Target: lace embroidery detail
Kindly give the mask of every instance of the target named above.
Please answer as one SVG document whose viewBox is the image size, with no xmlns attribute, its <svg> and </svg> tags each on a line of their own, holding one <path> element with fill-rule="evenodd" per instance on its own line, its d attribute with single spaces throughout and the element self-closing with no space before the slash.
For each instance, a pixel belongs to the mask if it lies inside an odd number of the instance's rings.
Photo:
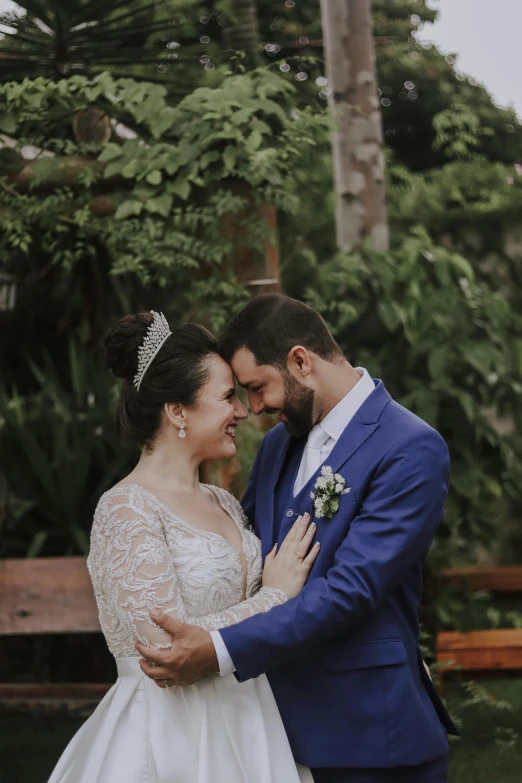
<svg viewBox="0 0 522 783">
<path fill-rule="evenodd" d="M 149 491 L 137 485 L 121 485 L 105 493 L 99 501 L 94 517 L 88 566 L 98 606 L 101 627 L 111 652 L 116 658 L 137 656 L 136 641 L 161 649 L 170 646 L 170 636 L 151 621 L 149 611 L 155 608 L 173 614 L 181 620 L 212 630 L 231 625 L 257 613 L 266 611 L 288 599 L 282 591 L 261 586 L 262 570 L 261 543 L 249 527 L 239 502 L 223 489 L 209 486 L 225 510 L 240 527 L 247 570 L 246 599 L 242 601 L 243 569 L 238 551 L 221 535 L 194 527 L 179 518 Z"/>
</svg>

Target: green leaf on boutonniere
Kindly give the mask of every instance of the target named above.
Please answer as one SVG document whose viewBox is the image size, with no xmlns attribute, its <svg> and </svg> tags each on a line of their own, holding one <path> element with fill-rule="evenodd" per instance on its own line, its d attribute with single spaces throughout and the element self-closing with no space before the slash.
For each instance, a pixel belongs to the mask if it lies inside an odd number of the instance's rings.
<svg viewBox="0 0 522 783">
<path fill-rule="evenodd" d="M 339 474 L 334 475 L 331 466 L 324 465 L 321 469 L 321 474 L 318 478 L 314 487 L 315 492 L 311 492 L 310 495 L 314 505 L 314 513 L 317 518 L 327 517 L 329 520 L 339 510 L 339 496 L 352 490 L 345 487 L 345 479 Z"/>
</svg>

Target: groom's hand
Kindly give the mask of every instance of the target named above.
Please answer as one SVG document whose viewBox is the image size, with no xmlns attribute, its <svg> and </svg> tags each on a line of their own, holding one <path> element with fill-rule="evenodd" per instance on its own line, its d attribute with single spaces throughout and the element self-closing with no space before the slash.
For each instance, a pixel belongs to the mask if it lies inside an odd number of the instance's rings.
<svg viewBox="0 0 522 783">
<path fill-rule="evenodd" d="M 159 650 L 137 643 L 136 648 L 143 657 L 139 662 L 143 673 L 153 680 L 160 687 L 164 688 L 173 685 L 187 685 L 192 684 L 209 675 L 219 673 L 219 667 L 214 645 L 210 633 L 200 627 L 184 623 L 169 615 L 161 612 L 151 614 L 152 620 L 170 634 L 172 638 L 172 647 L 168 650 Z"/>
</svg>

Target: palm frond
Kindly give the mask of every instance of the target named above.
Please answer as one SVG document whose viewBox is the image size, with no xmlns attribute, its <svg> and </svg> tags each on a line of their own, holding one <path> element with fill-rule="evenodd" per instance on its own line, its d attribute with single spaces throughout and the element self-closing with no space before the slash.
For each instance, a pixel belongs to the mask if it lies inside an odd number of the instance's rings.
<svg viewBox="0 0 522 783">
<path fill-rule="evenodd" d="M 28 13 L 24 19 L 8 14 L 0 17 L 6 24 L 6 35 L 0 43 L 0 73 L 3 79 L 17 80 L 44 75 L 52 79 L 61 78 L 63 74 L 79 73 L 91 76 L 112 65 L 118 65 L 121 75 L 146 80 L 150 79 L 148 66 L 140 71 L 140 66 L 145 66 L 196 61 L 200 45 L 195 35 L 198 22 L 197 17 L 185 26 L 173 26 L 171 19 L 158 17 L 158 3 L 139 0 L 25 0 L 20 0 L 20 4 Z M 176 57 L 167 58 L 166 42 L 175 37 L 183 45 L 194 46 L 193 52 L 176 52 Z M 172 81 L 180 69 L 171 68 L 161 77 L 164 82 Z M 166 11 L 176 12 L 176 4 L 165 4 Z"/>
<path fill-rule="evenodd" d="M 52 9 L 55 4 L 52 0 L 49 2 L 46 0 L 22 0 L 24 1 L 18 4 L 27 11 L 29 15 L 43 21 L 48 28 L 54 29 L 55 23 L 55 15 Z"/>
<path fill-rule="evenodd" d="M 3 34 L 10 37 L 12 39 L 18 41 L 31 43 L 37 46 L 42 46 L 48 47 L 49 43 L 49 37 L 43 34 L 39 35 L 34 32 L 29 33 L 25 30 L 20 28 L 14 29 L 10 30 L 5 30 Z"/>
<path fill-rule="evenodd" d="M 139 9 L 133 8 L 123 13 L 110 17 L 105 17 L 103 21 L 104 27 L 108 28 L 118 24 L 119 26 L 128 19 L 135 19 L 138 13 L 143 16 L 147 11 L 155 9 L 157 4 L 156 2 L 149 2 L 151 3 L 139 7 Z M 83 24 L 89 24 L 89 22 L 80 22 L 79 24 L 75 24 L 70 28 L 72 33 L 81 27 L 83 29 Z M 91 21 L 99 25 L 101 21 L 96 15 Z"/>
<path fill-rule="evenodd" d="M 85 3 L 81 9 L 71 16 L 72 24 L 77 25 L 107 17 L 122 8 L 127 8 L 134 5 L 134 15 L 142 12 L 145 7 L 135 0 L 92 0 L 91 2 Z M 59 4 L 68 5 L 68 0 L 64 0 L 63 3 L 59 0 L 54 0 Z M 22 2 L 22 7 L 25 7 L 25 2 Z M 151 5 L 156 6 L 153 2 Z"/>
</svg>

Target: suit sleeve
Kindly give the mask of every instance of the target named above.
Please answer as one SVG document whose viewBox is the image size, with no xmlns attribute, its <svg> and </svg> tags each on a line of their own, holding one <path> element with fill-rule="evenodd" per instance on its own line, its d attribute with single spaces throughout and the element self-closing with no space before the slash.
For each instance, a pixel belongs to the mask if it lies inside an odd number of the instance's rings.
<svg viewBox="0 0 522 783">
<path fill-rule="evenodd" d="M 256 677 L 306 649 L 321 643 L 333 636 L 357 631 L 370 620 L 412 567 L 425 559 L 435 532 L 442 516 L 449 481 L 449 459 L 446 445 L 436 431 L 424 431 L 409 439 L 407 443 L 389 450 L 376 470 L 359 513 L 352 522 L 345 538 L 336 552 L 333 566 L 324 577 L 315 578 L 307 584 L 297 597 L 263 615 L 252 618 L 220 632 L 236 668 L 236 676 L 241 681 Z"/>
</svg>

